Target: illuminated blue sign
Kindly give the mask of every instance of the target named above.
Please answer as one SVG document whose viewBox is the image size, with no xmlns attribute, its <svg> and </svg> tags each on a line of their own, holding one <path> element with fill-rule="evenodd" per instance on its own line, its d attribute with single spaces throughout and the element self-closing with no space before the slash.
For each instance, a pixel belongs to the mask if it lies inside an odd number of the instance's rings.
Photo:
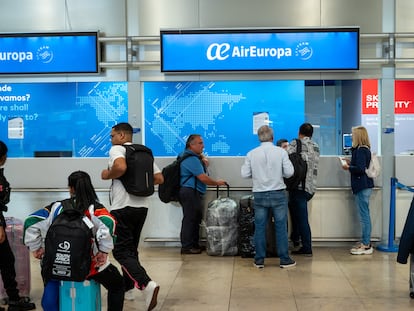
<svg viewBox="0 0 414 311">
<path fill-rule="evenodd" d="M 17 34 L 0 34 L 0 74 L 37 74 L 96 73 L 99 71 L 98 63 L 99 59 L 98 37 L 97 32 L 78 32 L 74 33 L 51 33 L 43 34 L 39 33 Z"/>
<path fill-rule="evenodd" d="M 336 28 L 332 29 L 261 29 L 253 30 L 249 29 L 235 30 L 161 30 L 161 72 L 219 71 L 328 71 L 359 70 L 359 28 Z"/>
</svg>

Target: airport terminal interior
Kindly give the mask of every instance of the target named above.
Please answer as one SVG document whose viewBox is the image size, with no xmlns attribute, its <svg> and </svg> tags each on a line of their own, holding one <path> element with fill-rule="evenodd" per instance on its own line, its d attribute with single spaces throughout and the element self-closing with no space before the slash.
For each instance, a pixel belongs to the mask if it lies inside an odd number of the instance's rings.
<svg viewBox="0 0 414 311">
<path fill-rule="evenodd" d="M 414 300 L 410 296 L 410 264 L 397 264 L 396 251 L 414 192 L 414 122 L 414 2 L 409 0 L 98 0 L 2 0 L 0 8 L 0 139 L 10 147 L 4 172 L 13 189 L 6 216 L 24 220 L 29 214 L 51 202 L 68 196 L 67 177 L 72 171 L 83 170 L 89 173 L 102 203 L 110 207 L 108 194 L 111 182 L 101 178 L 101 171 L 108 167 L 111 127 L 119 122 L 129 122 L 134 129 L 133 141 L 151 147 L 156 163 L 161 169 L 173 161 L 184 148 L 187 137 L 194 133 L 202 134 L 209 162 L 208 173 L 215 179 L 224 178 L 230 186 L 228 195 L 238 203 L 243 196 L 251 194 L 252 181 L 241 177 L 240 168 L 248 151 L 258 145 L 257 125 L 270 124 L 277 138 L 296 139 L 300 124 L 307 121 L 314 126 L 313 140 L 321 146 L 316 191 L 308 206 L 314 248 L 312 257 L 292 256 L 297 266 L 281 270 L 278 258 L 266 258 L 264 270 L 254 267 L 252 258 L 237 256 L 181 255 L 179 241 L 182 211 L 180 204 L 161 202 L 156 193 L 149 198 L 149 210 L 139 245 L 140 261 L 160 287 L 156 310 L 233 310 L 296 310 L 300 311 L 379 310 L 413 310 Z M 369 133 L 372 151 L 377 153 L 381 163 L 381 174 L 376 179 L 370 201 L 372 227 L 371 242 L 376 247 L 372 255 L 351 255 L 349 250 L 360 238 L 360 225 L 351 188 L 349 172 L 342 169 L 338 157 L 349 157 L 352 126 L 364 125 Z M 42 285 L 39 262 L 31 256 L 31 298 L 41 311 Z M 143 295 L 136 290 L 134 300 L 125 300 L 124 310 L 145 310 Z M 209 186 L 205 203 L 227 193 Z M 106 291 L 102 289 L 102 310 L 106 310 Z M 388 252 L 376 248 L 384 245 L 390 247 Z"/>
</svg>

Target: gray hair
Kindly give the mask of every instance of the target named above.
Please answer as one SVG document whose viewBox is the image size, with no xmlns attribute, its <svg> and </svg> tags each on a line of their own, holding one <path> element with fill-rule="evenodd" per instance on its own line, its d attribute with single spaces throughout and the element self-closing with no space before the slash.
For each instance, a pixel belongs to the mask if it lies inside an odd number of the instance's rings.
<svg viewBox="0 0 414 311">
<path fill-rule="evenodd" d="M 264 142 L 273 141 L 274 133 L 272 128 L 271 128 L 267 125 L 262 125 L 258 130 L 257 134 L 260 142 Z"/>
</svg>

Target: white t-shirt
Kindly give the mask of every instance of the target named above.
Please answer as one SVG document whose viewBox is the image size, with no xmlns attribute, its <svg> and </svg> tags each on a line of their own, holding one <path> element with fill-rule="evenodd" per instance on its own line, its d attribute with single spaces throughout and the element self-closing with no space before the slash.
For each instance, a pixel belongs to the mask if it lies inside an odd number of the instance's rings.
<svg viewBox="0 0 414 311">
<path fill-rule="evenodd" d="M 115 210 L 123 208 L 127 206 L 136 207 L 144 207 L 148 208 L 149 204 L 148 197 L 142 197 L 129 194 L 125 189 L 122 183 L 119 179 L 113 179 L 110 194 L 111 202 L 110 211 Z M 125 158 L 126 153 L 126 149 L 121 145 L 115 145 L 110 148 L 109 154 L 109 169 L 112 168 L 113 164 L 116 159 L 121 157 Z M 161 171 L 154 161 L 154 174 L 162 172 Z"/>
</svg>

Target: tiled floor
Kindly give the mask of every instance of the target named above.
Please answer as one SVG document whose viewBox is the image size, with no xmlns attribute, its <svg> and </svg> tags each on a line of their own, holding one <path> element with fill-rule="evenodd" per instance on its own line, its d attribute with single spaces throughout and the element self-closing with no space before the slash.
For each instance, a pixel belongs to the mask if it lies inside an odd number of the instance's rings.
<svg viewBox="0 0 414 311">
<path fill-rule="evenodd" d="M 373 255 L 353 256 L 348 253 L 348 248 L 340 247 L 322 247 L 314 248 L 314 256 L 310 258 L 296 256 L 297 266 L 286 270 L 278 268 L 278 258 L 271 258 L 266 260 L 264 269 L 260 270 L 252 266 L 252 260 L 239 257 L 212 257 L 205 254 L 197 255 L 180 255 L 179 248 L 169 247 L 161 248 L 148 247 L 140 249 L 141 261 L 151 277 L 160 284 L 160 289 L 157 310 L 203 311 L 208 310 L 220 311 L 229 310 L 281 310 L 285 311 L 296 310 L 304 311 L 345 310 L 357 311 L 362 310 L 414 310 L 414 299 L 409 298 L 409 266 L 395 263 L 396 254 L 375 251 Z M 32 289 L 31 296 L 41 311 L 40 300 L 42 292 L 42 284 L 40 280 L 38 262 L 32 259 Z M 136 291 L 136 301 L 125 301 L 125 310 L 145 310 L 142 293 Z M 106 305 L 106 294 L 103 290 L 103 304 Z"/>
</svg>

